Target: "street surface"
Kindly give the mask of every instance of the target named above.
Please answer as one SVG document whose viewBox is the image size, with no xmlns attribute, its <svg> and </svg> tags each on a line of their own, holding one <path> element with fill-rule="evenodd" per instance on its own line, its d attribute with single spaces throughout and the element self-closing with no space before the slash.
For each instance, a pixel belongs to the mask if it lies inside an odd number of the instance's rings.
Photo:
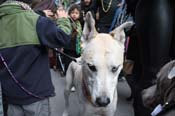
<svg viewBox="0 0 175 116">
<path fill-rule="evenodd" d="M 54 84 L 55 88 L 56 96 L 51 98 L 50 100 L 51 106 L 51 116 L 62 116 L 62 112 L 64 111 L 65 104 L 64 106 L 64 97 L 63 93 L 65 84 L 65 78 L 60 76 L 59 72 L 51 70 L 52 80 Z M 130 90 L 126 82 L 127 81 L 119 81 L 118 86 L 118 102 L 117 111 L 115 116 L 134 116 L 133 113 L 132 104 L 131 100 L 130 102 L 126 101 L 126 96 L 127 98 L 130 94 Z M 75 96 L 75 92 L 72 92 L 70 96 L 70 109 L 71 115 L 69 116 L 77 116 L 77 110 L 78 106 L 77 99 Z"/>
</svg>

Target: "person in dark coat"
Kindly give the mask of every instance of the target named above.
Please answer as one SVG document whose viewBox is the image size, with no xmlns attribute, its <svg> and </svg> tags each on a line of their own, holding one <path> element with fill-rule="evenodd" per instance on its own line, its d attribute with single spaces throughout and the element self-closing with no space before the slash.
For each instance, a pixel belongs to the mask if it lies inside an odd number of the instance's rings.
<svg viewBox="0 0 175 116">
<path fill-rule="evenodd" d="M 94 0 L 93 4 L 95 9 L 95 13 L 99 14 L 98 15 L 98 17 L 96 17 L 96 27 L 98 32 L 107 33 L 109 32 L 111 25 L 111 24 L 113 20 L 116 9 L 121 5 L 120 2 L 121 4 L 121 0 Z"/>
<path fill-rule="evenodd" d="M 94 2 L 93 1 L 95 0 L 81 0 L 80 4 L 81 10 L 80 22 L 83 28 L 84 24 L 84 20 L 87 12 L 90 11 L 92 14 L 94 18 L 95 19 L 96 19 L 95 16 L 95 9 L 93 4 Z"/>
<path fill-rule="evenodd" d="M 172 0 L 126 0 L 127 3 L 131 5 L 128 6 L 128 11 L 130 10 L 135 17 L 134 17 L 136 25 L 136 30 L 138 41 L 137 40 L 139 48 L 138 46 L 139 51 L 140 51 L 138 55 L 139 61 L 137 60 L 134 62 L 141 65 L 134 69 L 135 73 L 134 77 L 136 81 L 135 80 L 134 87 L 134 101 L 133 103 L 135 116 L 149 116 L 151 115 L 151 111 L 143 106 L 141 95 L 142 90 L 150 86 L 155 82 L 157 73 L 164 64 L 175 58 L 175 51 L 173 46 L 175 41 L 174 36 L 174 14 L 175 8 L 174 1 Z M 135 76 L 137 72 L 138 76 Z"/>
<path fill-rule="evenodd" d="M 0 37 L 0 75 L 0 79 L 2 86 L 2 92 L 6 97 L 8 101 L 8 116 L 50 116 L 49 98 L 55 95 L 54 88 L 51 79 L 47 47 L 51 48 L 62 47 L 68 47 L 70 40 L 70 32 L 64 31 L 60 28 L 58 28 L 54 22 L 48 18 L 40 16 L 33 11 L 28 4 L 32 4 L 32 0 L 7 0 L 0 5 L 0 22 L 1 26 Z M 62 11 L 57 11 L 58 16 L 62 16 L 67 17 L 66 13 Z"/>
</svg>

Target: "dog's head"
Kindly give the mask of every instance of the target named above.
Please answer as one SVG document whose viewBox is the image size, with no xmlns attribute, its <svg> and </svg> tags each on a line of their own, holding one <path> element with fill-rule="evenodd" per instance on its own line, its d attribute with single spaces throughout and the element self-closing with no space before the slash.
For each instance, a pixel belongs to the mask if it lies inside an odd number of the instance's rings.
<svg viewBox="0 0 175 116">
<path fill-rule="evenodd" d="M 84 80 L 87 85 L 87 87 L 91 96 L 91 101 L 93 105 L 101 107 L 104 107 L 111 103 L 113 100 L 114 93 L 116 92 L 116 88 L 118 79 L 118 76 L 123 66 L 124 54 L 124 45 L 125 37 L 124 28 L 133 25 L 133 22 L 127 22 L 115 29 L 110 33 L 108 34 L 102 33 L 98 33 L 95 28 L 95 22 L 90 12 L 88 12 L 86 16 L 85 24 L 83 32 L 83 35 L 81 39 L 83 44 L 82 45 L 83 51 L 82 56 L 82 60 L 83 64 L 82 68 Z"/>
<path fill-rule="evenodd" d="M 169 102 L 175 99 L 175 61 L 172 61 L 168 63 L 164 66 L 163 66 L 157 75 L 157 83 L 151 87 L 150 87 L 147 89 L 143 90 L 142 95 L 144 105 L 149 108 L 153 108 L 159 104 L 164 104 L 165 102 Z"/>
</svg>

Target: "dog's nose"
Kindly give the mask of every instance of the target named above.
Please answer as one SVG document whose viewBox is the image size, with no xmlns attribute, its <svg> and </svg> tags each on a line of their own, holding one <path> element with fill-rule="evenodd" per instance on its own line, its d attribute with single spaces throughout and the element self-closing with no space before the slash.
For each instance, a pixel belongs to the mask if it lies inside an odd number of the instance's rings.
<svg viewBox="0 0 175 116">
<path fill-rule="evenodd" d="M 96 100 L 96 104 L 100 107 L 105 107 L 110 103 L 110 99 L 109 98 L 104 96 L 105 97 L 97 97 Z"/>
</svg>

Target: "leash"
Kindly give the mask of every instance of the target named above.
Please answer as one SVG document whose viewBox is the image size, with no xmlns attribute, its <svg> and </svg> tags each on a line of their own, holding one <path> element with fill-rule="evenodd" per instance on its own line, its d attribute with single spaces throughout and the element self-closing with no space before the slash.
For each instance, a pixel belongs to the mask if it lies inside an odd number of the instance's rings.
<svg viewBox="0 0 175 116">
<path fill-rule="evenodd" d="M 7 63 L 1 53 L 0 54 L 0 59 L 7 70 L 9 74 L 12 79 L 23 91 L 29 95 L 39 99 L 43 99 L 47 97 L 42 97 L 37 95 L 33 93 L 27 89 L 18 81 L 13 73 L 9 67 Z M 75 58 L 68 55 L 62 52 L 56 48 L 52 50 L 57 51 L 55 52 L 59 53 L 71 59 L 72 61 L 77 62 L 77 60 Z"/>
<path fill-rule="evenodd" d="M 18 81 L 13 73 L 9 67 L 7 63 L 1 53 L 0 54 L 0 60 L 1 60 L 3 65 L 4 65 L 8 72 L 13 81 L 26 93 L 29 95 L 39 99 L 43 99 L 47 97 L 42 97 L 37 95 L 33 93 L 27 89 Z M 63 55 L 69 58 L 73 61 L 77 63 L 77 62 L 76 58 L 70 56 L 62 52 L 56 48 L 53 49 L 53 50 L 58 53 Z"/>
<path fill-rule="evenodd" d="M 84 96 L 87 100 L 88 101 L 93 105 L 92 100 L 92 98 L 90 92 L 84 79 L 83 77 L 82 82 L 82 89 Z"/>
<path fill-rule="evenodd" d="M 1 100 L 3 100 L 2 96 L 2 92 L 1 83 L 0 84 L 0 116 L 4 116 L 3 105 L 3 101 Z"/>
<path fill-rule="evenodd" d="M 58 53 L 59 53 L 64 56 L 68 57 L 68 58 L 77 63 L 77 62 L 76 58 L 73 57 L 69 55 L 64 53 L 56 48 L 53 49 L 53 50 Z"/>
<path fill-rule="evenodd" d="M 10 76 L 15 83 L 26 93 L 31 96 L 35 97 L 36 98 L 43 99 L 47 97 L 42 97 L 35 94 L 30 91 L 23 86 L 16 78 L 12 72 L 7 64 L 7 63 L 1 53 L 0 54 L 0 58 L 3 64 L 7 70 L 10 75 Z"/>
</svg>

